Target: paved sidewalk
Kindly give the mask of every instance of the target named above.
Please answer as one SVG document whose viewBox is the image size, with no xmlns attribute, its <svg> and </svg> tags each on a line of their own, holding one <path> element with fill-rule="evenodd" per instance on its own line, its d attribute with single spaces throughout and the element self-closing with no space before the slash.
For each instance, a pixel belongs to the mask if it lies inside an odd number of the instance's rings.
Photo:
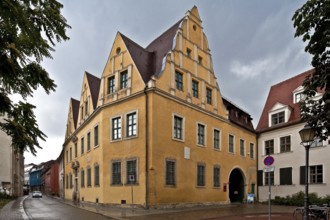
<svg viewBox="0 0 330 220">
<path fill-rule="evenodd" d="M 17 199 L 10 202 L 3 207 L 0 211 L 0 220 L 24 220 L 28 219 L 23 207 L 23 202 L 26 197 L 25 195 L 24 197 L 20 197 Z"/>
<path fill-rule="evenodd" d="M 100 204 L 80 203 L 79 205 L 75 205 L 72 201 L 66 201 L 57 197 L 53 197 L 61 202 L 93 212 L 116 219 L 143 220 L 160 220 L 164 219 L 179 220 L 185 219 L 194 220 L 219 220 L 228 219 L 232 220 L 243 219 L 257 219 L 259 220 L 268 219 L 268 205 L 256 204 L 234 204 L 224 205 L 202 206 L 168 209 L 157 209 L 153 208 L 149 209 L 137 208 L 129 208 L 125 207 L 104 205 Z M 293 219 L 293 212 L 296 207 L 284 206 L 272 206 L 272 220 L 286 220 Z"/>
</svg>

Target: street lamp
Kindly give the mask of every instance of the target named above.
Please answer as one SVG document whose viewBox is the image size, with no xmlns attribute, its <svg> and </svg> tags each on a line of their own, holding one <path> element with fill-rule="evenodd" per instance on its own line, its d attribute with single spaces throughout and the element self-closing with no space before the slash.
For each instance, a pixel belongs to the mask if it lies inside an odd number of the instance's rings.
<svg viewBox="0 0 330 220">
<path fill-rule="evenodd" d="M 308 198 L 308 177 L 309 157 L 309 150 L 311 145 L 314 140 L 315 134 L 315 130 L 312 128 L 307 124 L 306 124 L 303 129 L 299 131 L 300 136 L 302 141 L 301 143 L 305 148 L 306 153 L 305 162 L 306 163 L 305 168 L 305 186 L 304 205 L 304 214 L 303 218 L 304 220 L 308 220 L 309 218 Z"/>
</svg>

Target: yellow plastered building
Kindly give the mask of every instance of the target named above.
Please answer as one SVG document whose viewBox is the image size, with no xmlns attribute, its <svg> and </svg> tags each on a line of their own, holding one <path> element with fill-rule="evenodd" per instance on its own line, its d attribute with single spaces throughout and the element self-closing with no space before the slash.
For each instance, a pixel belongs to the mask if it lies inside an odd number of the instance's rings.
<svg viewBox="0 0 330 220">
<path fill-rule="evenodd" d="M 83 202 L 136 205 L 147 207 L 189 204 L 216 204 L 246 201 L 248 193 L 256 194 L 256 137 L 250 115 L 222 96 L 214 72 L 209 46 L 197 8 L 195 5 L 184 17 L 144 48 L 121 33 L 117 33 L 101 78 L 96 77 L 86 72 L 83 79 L 80 101 L 71 98 L 69 106 L 66 136 L 64 144 L 64 163 L 65 199 Z"/>
</svg>

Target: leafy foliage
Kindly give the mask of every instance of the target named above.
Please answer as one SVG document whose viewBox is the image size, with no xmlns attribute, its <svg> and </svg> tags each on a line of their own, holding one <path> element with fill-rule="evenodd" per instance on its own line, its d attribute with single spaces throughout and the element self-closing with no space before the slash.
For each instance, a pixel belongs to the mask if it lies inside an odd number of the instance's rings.
<svg viewBox="0 0 330 220">
<path fill-rule="evenodd" d="M 47 94 L 55 90 L 56 86 L 55 82 L 50 78 L 48 73 L 40 64 L 43 58 L 52 58 L 51 53 L 54 49 L 55 43 L 70 39 L 66 34 L 66 29 L 70 27 L 60 12 L 63 5 L 55 0 L 1 0 L 0 3 L 0 114 L 6 114 L 6 119 L 0 123 L 0 128 L 12 137 L 12 146 L 21 152 L 28 150 L 35 155 L 36 151 L 35 147 L 41 148 L 38 139 L 45 140 L 46 136 L 39 128 L 33 110 L 36 107 L 26 102 L 26 97 L 32 97 L 35 90 L 39 87 L 43 88 Z M 23 98 L 24 102 L 13 103 L 10 97 L 13 94 L 18 94 Z"/>
<path fill-rule="evenodd" d="M 302 191 L 296 193 L 291 196 L 281 197 L 277 196 L 273 201 L 272 199 L 272 203 L 278 205 L 298 206 L 303 206 L 304 204 L 304 192 Z M 309 193 L 309 203 L 315 205 L 321 205 L 325 204 L 327 205 L 330 201 L 330 195 L 327 195 L 323 197 L 317 197 L 319 196 L 315 193 Z"/>
<path fill-rule="evenodd" d="M 295 12 L 292 19 L 294 22 L 294 27 L 296 28 L 295 37 L 299 37 L 302 36 L 303 41 L 308 43 L 304 50 L 313 56 L 311 63 L 315 70 L 314 73 L 307 77 L 302 85 L 305 87 L 306 102 L 301 105 L 302 118 L 307 121 L 310 126 L 316 130 L 317 136 L 325 140 L 328 138 L 330 129 L 330 93 L 329 89 L 330 85 L 330 8 L 330 0 L 308 0 L 302 7 Z M 318 100 L 315 100 L 315 95 L 320 91 L 324 92 L 322 98 Z"/>
</svg>

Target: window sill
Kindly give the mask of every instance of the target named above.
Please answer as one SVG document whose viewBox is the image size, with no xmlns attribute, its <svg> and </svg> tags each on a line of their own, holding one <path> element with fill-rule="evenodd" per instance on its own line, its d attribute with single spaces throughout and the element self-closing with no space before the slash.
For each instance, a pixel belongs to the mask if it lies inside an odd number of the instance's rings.
<svg viewBox="0 0 330 220">
<path fill-rule="evenodd" d="M 206 146 L 205 145 L 197 144 L 197 146 L 202 148 L 206 148 Z"/>
<path fill-rule="evenodd" d="M 289 151 L 285 151 L 277 153 L 279 154 L 292 153 L 294 152 L 291 150 Z"/>
<path fill-rule="evenodd" d="M 110 143 L 114 143 L 122 141 L 122 138 L 118 138 L 120 139 L 112 139 L 111 138 Z"/>
<path fill-rule="evenodd" d="M 177 188 L 176 185 L 165 185 L 165 188 Z"/>
<path fill-rule="evenodd" d="M 184 139 L 180 139 L 172 137 L 172 140 L 175 141 L 181 142 L 184 143 Z"/>
<path fill-rule="evenodd" d="M 121 183 L 116 184 L 118 183 L 114 184 L 110 184 L 110 186 L 117 187 L 115 186 L 120 187 L 124 185 Z"/>
<path fill-rule="evenodd" d="M 132 136 L 125 137 L 125 140 L 128 140 L 138 138 L 138 136 L 136 135 Z"/>
<path fill-rule="evenodd" d="M 196 188 L 201 189 L 206 189 L 206 186 L 196 186 Z"/>
<path fill-rule="evenodd" d="M 125 186 L 138 186 L 140 184 L 138 183 L 132 183 L 134 184 L 129 183 L 125 183 Z"/>
<path fill-rule="evenodd" d="M 221 149 L 219 148 L 213 148 L 214 151 L 221 152 Z"/>
<path fill-rule="evenodd" d="M 99 146 L 100 145 L 96 145 L 95 147 L 94 145 L 94 149 L 98 148 Z"/>
</svg>

